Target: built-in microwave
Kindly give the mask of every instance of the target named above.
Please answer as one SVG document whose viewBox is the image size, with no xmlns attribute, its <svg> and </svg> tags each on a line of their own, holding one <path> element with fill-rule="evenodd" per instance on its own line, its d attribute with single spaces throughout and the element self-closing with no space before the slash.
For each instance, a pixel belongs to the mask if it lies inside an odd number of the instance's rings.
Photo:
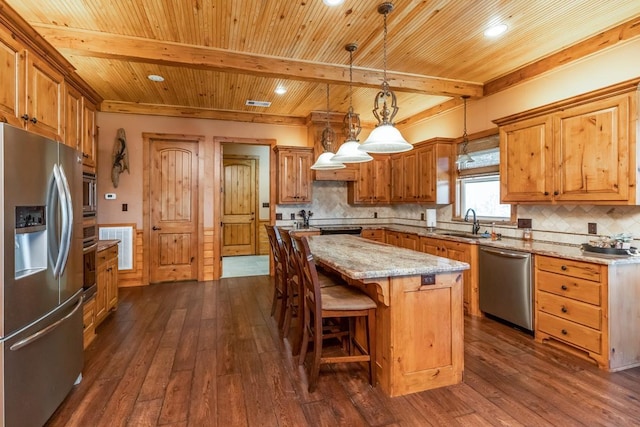
<svg viewBox="0 0 640 427">
<path fill-rule="evenodd" d="M 88 217 L 96 215 L 97 209 L 97 198 L 96 175 L 92 173 L 83 172 L 83 216 Z"/>
</svg>

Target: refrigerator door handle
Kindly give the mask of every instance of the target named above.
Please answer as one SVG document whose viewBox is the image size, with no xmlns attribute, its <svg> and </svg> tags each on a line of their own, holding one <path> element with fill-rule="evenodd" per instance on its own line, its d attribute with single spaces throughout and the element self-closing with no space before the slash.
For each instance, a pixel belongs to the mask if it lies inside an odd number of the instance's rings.
<svg viewBox="0 0 640 427">
<path fill-rule="evenodd" d="M 68 246 L 66 237 L 69 225 L 68 216 L 67 199 L 59 167 L 56 163 L 53 167 L 53 186 L 48 202 L 48 213 L 52 218 L 55 207 L 55 199 L 54 190 L 60 202 L 61 224 L 61 235 L 54 237 L 60 241 L 54 242 L 59 245 L 58 252 L 53 268 L 53 275 L 56 279 L 60 277 L 63 267 L 63 262 L 66 262 L 67 255 L 64 254 L 68 251 Z M 55 222 L 50 219 L 48 227 L 54 227 Z"/>
<path fill-rule="evenodd" d="M 71 193 L 68 181 L 62 165 L 59 169 L 62 185 L 64 192 L 64 197 L 61 198 L 61 209 L 63 212 L 62 218 L 63 224 L 63 229 L 61 239 L 61 250 L 62 256 L 59 273 L 61 275 L 66 266 L 71 247 L 71 241 L 73 229 L 72 225 L 73 223 L 73 209 Z"/>
<path fill-rule="evenodd" d="M 71 312 L 66 315 L 62 318 L 44 328 L 37 332 L 21 340 L 10 346 L 10 351 L 16 351 L 28 345 L 51 332 L 58 327 L 64 322 L 71 317 L 82 307 L 83 301 L 83 297 L 80 297 L 76 305 Z"/>
</svg>

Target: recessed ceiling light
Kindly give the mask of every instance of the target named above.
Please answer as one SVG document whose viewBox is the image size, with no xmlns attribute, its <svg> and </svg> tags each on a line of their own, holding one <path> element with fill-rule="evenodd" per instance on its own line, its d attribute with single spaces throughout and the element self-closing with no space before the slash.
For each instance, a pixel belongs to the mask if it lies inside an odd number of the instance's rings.
<svg viewBox="0 0 640 427">
<path fill-rule="evenodd" d="M 152 75 L 148 75 L 148 79 L 155 82 L 162 82 L 165 80 L 163 76 L 158 75 L 150 74 Z"/>
<path fill-rule="evenodd" d="M 342 4 L 343 2 L 344 4 L 344 0 L 323 0 L 323 3 L 328 6 L 337 6 Z"/>
<path fill-rule="evenodd" d="M 504 33 L 507 29 L 508 28 L 506 24 L 498 24 L 493 26 L 492 26 L 487 29 L 483 32 L 486 37 L 495 37 Z"/>
<path fill-rule="evenodd" d="M 287 89 L 285 87 L 281 86 L 277 86 L 275 90 L 274 91 L 276 94 L 281 95 L 285 94 L 287 91 Z"/>
</svg>

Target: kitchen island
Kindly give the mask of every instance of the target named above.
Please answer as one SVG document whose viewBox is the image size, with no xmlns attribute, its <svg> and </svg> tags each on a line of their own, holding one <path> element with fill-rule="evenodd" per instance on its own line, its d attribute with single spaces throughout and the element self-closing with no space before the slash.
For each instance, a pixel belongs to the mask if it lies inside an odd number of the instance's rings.
<svg viewBox="0 0 640 427">
<path fill-rule="evenodd" d="M 398 396 L 434 388 L 461 383 L 464 366 L 463 332 L 462 272 L 469 268 L 469 264 L 376 242 L 350 235 L 325 235 L 308 237 L 309 245 L 317 265 L 338 274 L 351 285 L 361 288 L 378 302 L 376 318 L 376 364 L 379 386 L 390 396 Z"/>
</svg>

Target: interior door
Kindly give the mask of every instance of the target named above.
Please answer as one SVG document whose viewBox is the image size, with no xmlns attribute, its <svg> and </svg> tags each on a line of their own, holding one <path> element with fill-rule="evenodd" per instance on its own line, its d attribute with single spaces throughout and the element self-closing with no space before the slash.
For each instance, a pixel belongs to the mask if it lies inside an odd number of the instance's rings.
<svg viewBox="0 0 640 427">
<path fill-rule="evenodd" d="M 256 187 L 257 183 L 256 174 L 256 158 L 237 158 L 229 156 L 223 158 L 223 207 L 222 256 L 251 255 L 256 254 Z"/>
<path fill-rule="evenodd" d="M 150 170 L 150 269 L 149 278 L 151 283 L 170 281 L 197 280 L 198 220 L 198 144 L 190 142 L 163 140 L 152 140 L 150 152 L 151 159 Z"/>
</svg>

